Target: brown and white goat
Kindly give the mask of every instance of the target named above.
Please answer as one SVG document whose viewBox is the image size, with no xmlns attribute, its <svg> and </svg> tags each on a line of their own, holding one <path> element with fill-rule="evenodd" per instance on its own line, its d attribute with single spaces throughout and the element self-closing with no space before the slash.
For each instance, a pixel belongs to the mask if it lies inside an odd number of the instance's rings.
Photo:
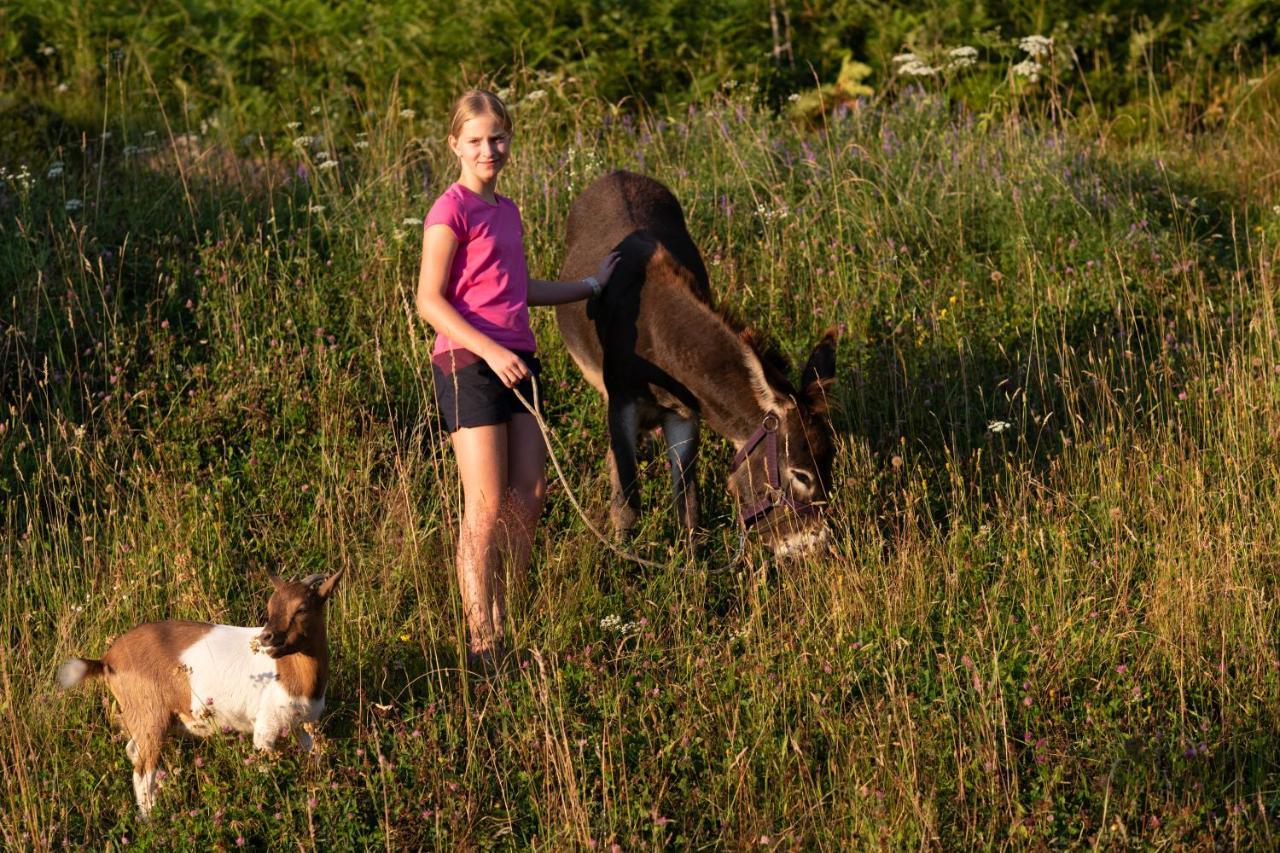
<svg viewBox="0 0 1280 853">
<path fill-rule="evenodd" d="M 317 574 L 292 583 L 271 576 L 273 587 L 265 627 L 257 628 L 182 621 L 164 621 L 140 625 L 118 638 L 100 661 L 73 657 L 59 668 L 58 683 L 65 690 L 89 678 L 103 676 L 121 709 L 121 721 L 129 739 L 125 750 L 133 765 L 133 782 L 138 808 L 145 817 L 153 806 L 160 750 L 172 728 L 202 737 L 227 729 L 253 734 L 254 747 L 271 751 L 279 738 L 294 730 L 300 746 L 309 752 L 313 740 L 299 725 L 317 720 L 323 709 L 328 670 L 325 606 L 344 570 L 327 577 Z"/>
</svg>

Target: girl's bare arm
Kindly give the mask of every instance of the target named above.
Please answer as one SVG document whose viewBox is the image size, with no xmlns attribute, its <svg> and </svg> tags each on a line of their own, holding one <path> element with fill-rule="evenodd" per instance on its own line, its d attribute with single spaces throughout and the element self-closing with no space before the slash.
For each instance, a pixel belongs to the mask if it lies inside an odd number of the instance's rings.
<svg viewBox="0 0 1280 853">
<path fill-rule="evenodd" d="M 508 387 L 512 387 L 529 375 L 527 367 L 519 357 L 472 326 L 449 302 L 445 296 L 449 272 L 458 243 L 457 237 L 449 226 L 435 223 L 424 230 L 422 258 L 415 300 L 417 314 L 437 331 L 482 358 Z"/>
</svg>

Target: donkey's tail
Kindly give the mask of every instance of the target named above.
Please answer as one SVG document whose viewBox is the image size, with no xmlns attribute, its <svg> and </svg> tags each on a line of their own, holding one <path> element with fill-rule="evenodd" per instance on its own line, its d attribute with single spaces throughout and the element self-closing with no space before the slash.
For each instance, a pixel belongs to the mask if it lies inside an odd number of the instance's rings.
<svg viewBox="0 0 1280 853">
<path fill-rule="evenodd" d="M 101 677 L 105 672 L 105 664 L 100 660 L 77 658 L 68 659 L 59 669 L 57 676 L 57 683 L 62 690 L 66 690 L 76 686 L 87 678 Z"/>
</svg>

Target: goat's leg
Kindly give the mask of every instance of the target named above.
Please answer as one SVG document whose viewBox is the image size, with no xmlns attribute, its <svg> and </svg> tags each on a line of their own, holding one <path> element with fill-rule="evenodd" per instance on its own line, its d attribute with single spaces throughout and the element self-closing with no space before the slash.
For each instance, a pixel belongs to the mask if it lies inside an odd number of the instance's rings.
<svg viewBox="0 0 1280 853">
<path fill-rule="evenodd" d="M 638 419 L 637 407 L 634 401 L 625 399 L 618 395 L 610 395 L 608 402 L 608 417 L 610 448 L 609 456 L 612 492 L 610 516 L 616 534 L 623 538 L 627 537 L 639 516 L 639 496 L 636 482 L 637 474 L 636 455 L 637 451 Z"/>
<path fill-rule="evenodd" d="M 677 517 L 687 537 L 691 539 L 699 521 L 699 507 L 696 477 L 696 460 L 699 444 L 699 419 L 696 414 L 686 418 L 669 411 L 663 415 L 662 424 L 664 436 L 667 443 L 667 453 L 672 479 L 673 496 Z"/>
<path fill-rule="evenodd" d="M 125 724 L 131 736 L 125 748 L 133 768 L 132 778 L 137 806 L 142 817 L 147 819 L 154 805 L 158 764 L 169 720 L 162 714 L 125 714 Z"/>
</svg>

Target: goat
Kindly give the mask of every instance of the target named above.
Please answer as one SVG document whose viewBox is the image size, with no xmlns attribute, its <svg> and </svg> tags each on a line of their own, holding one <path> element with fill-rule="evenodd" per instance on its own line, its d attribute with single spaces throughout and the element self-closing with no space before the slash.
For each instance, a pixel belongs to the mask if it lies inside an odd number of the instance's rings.
<svg viewBox="0 0 1280 853">
<path fill-rule="evenodd" d="M 116 639 L 101 660 L 71 658 L 58 669 L 58 684 L 64 691 L 89 678 L 103 677 L 120 707 L 122 724 L 129 738 L 125 751 L 133 766 L 133 785 L 139 810 L 145 818 L 153 808 L 159 755 L 171 728 L 204 738 L 224 728 L 252 734 L 255 748 L 272 751 L 279 737 L 294 731 L 301 749 L 310 752 L 313 740 L 298 724 L 317 721 L 323 709 L 328 670 L 325 606 L 344 570 L 329 576 L 318 574 L 290 583 L 272 575 L 273 593 L 268 603 L 266 624 L 261 629 L 175 620 L 142 624 Z"/>
</svg>

